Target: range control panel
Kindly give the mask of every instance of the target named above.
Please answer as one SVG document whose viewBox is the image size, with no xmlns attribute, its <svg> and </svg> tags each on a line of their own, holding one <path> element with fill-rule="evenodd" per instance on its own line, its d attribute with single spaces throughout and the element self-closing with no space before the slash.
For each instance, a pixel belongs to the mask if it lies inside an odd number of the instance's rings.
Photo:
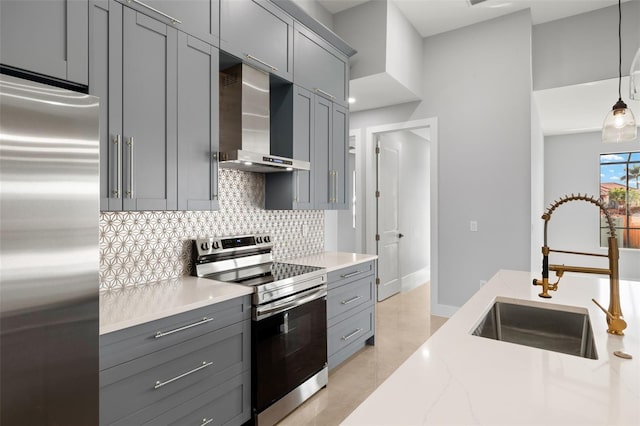
<svg viewBox="0 0 640 426">
<path fill-rule="evenodd" d="M 259 249 L 268 249 L 272 247 L 271 235 L 265 234 L 259 235 L 252 235 L 217 238 L 201 238 L 193 240 L 195 248 L 197 248 L 198 256 L 203 256 L 248 250 Z"/>
</svg>

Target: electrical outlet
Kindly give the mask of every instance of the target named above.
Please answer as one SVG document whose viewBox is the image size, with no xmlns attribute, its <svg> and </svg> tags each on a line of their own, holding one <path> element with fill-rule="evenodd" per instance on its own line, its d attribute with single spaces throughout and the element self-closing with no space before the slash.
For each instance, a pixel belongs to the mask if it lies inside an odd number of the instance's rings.
<svg viewBox="0 0 640 426">
<path fill-rule="evenodd" d="M 478 222 L 476 221 L 470 221 L 469 224 L 469 228 L 471 232 L 477 232 L 478 230 Z"/>
<path fill-rule="evenodd" d="M 303 223 L 301 228 L 301 232 L 303 237 L 307 237 L 309 232 L 309 226 L 305 223 Z"/>
</svg>

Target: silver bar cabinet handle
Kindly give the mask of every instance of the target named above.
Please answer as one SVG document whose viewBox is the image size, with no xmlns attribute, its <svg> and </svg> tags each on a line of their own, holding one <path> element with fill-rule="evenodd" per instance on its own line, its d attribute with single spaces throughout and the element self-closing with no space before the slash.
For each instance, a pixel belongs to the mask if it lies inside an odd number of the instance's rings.
<svg viewBox="0 0 640 426">
<path fill-rule="evenodd" d="M 329 93 L 318 88 L 314 88 L 314 90 L 318 93 L 322 94 L 332 99 L 336 99 L 336 96 L 333 95 Z"/>
<path fill-rule="evenodd" d="M 129 151 L 129 172 L 128 189 L 126 193 L 128 198 L 133 198 L 133 194 L 134 190 L 133 191 L 134 169 L 134 141 L 133 137 L 130 137 L 127 142 L 127 144 Z"/>
<path fill-rule="evenodd" d="M 165 332 L 161 331 L 159 331 L 155 334 L 155 338 L 158 338 L 173 334 L 177 332 L 183 331 L 191 328 L 194 327 L 205 324 L 214 320 L 214 318 L 203 317 L 202 320 L 198 321 L 194 323 Z"/>
<path fill-rule="evenodd" d="M 182 21 L 179 20 L 157 9 L 138 0 L 127 0 L 128 4 L 132 2 L 144 7 L 165 17 L 170 20 L 172 24 L 182 24 Z"/>
<path fill-rule="evenodd" d="M 209 362 L 203 361 L 202 365 L 182 374 L 163 382 L 157 381 L 155 384 L 154 389 L 157 389 L 175 381 L 185 377 L 198 371 L 208 367 L 212 365 L 213 363 L 214 362 Z"/>
<path fill-rule="evenodd" d="M 295 187 L 294 202 L 298 202 L 299 200 L 299 187 L 300 185 L 299 180 L 300 176 L 299 175 L 299 171 L 295 171 L 294 183 Z"/>
<path fill-rule="evenodd" d="M 246 58 L 250 59 L 257 62 L 270 68 L 274 71 L 278 71 L 278 68 L 250 54 L 246 54 Z"/>
<path fill-rule="evenodd" d="M 340 275 L 341 278 L 348 278 L 359 274 L 363 272 L 364 271 L 357 270 L 346 274 L 344 274 Z"/>
<path fill-rule="evenodd" d="M 347 305 L 360 299 L 362 297 L 360 296 L 356 296 L 352 298 L 347 300 L 341 301 L 342 306 L 343 305 Z"/>
<path fill-rule="evenodd" d="M 211 158 L 212 165 L 211 172 L 211 196 L 214 200 L 218 198 L 218 179 L 217 175 L 218 171 L 217 165 L 218 159 L 218 152 L 213 152 Z"/>
<path fill-rule="evenodd" d="M 334 186 L 334 191 L 333 193 L 334 197 L 333 202 L 336 203 L 338 202 L 337 197 L 337 183 L 338 171 L 334 171 L 334 176 L 333 180 Z"/>
<path fill-rule="evenodd" d="M 112 196 L 115 198 L 121 198 L 122 182 L 122 152 L 121 135 L 117 134 L 113 139 L 113 144 L 115 145 L 116 155 L 116 186 L 114 190 L 112 187 Z"/>
<path fill-rule="evenodd" d="M 345 336 L 342 336 L 341 340 L 346 341 L 350 339 L 358 334 L 364 330 L 360 328 L 357 329 L 351 333 Z"/>
<path fill-rule="evenodd" d="M 213 418 L 207 419 L 205 418 L 204 417 L 200 426 L 205 426 L 213 422 Z"/>
</svg>

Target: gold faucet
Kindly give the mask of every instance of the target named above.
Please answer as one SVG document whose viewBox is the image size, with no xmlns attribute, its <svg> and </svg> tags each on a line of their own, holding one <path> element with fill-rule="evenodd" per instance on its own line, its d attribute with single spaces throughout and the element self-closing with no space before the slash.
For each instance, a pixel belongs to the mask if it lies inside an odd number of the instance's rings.
<svg viewBox="0 0 640 426">
<path fill-rule="evenodd" d="M 610 302 L 608 310 L 604 309 L 598 302 L 592 299 L 597 306 L 607 314 L 608 333 L 618 335 L 624 335 L 623 331 L 627 325 L 622 317 L 619 288 L 619 270 L 618 266 L 619 256 L 618 245 L 612 218 L 606 209 L 601 200 L 586 195 L 576 195 L 572 194 L 555 201 L 542 216 L 544 222 L 544 244 L 542 248 L 543 259 L 542 264 L 542 280 L 534 279 L 532 284 L 542 286 L 542 291 L 539 296 L 545 298 L 552 298 L 548 291 L 556 291 L 561 277 L 566 272 L 572 272 L 608 275 L 610 279 Z M 566 202 L 579 200 L 594 204 L 600 208 L 607 220 L 609 229 L 608 246 L 608 254 L 588 253 L 571 251 L 555 250 L 549 248 L 547 242 L 548 223 L 554 210 Z M 601 257 L 607 257 L 609 261 L 609 268 L 599 268 L 549 264 L 549 252 Z M 549 283 L 549 271 L 554 271 L 558 279 L 555 283 Z"/>
</svg>

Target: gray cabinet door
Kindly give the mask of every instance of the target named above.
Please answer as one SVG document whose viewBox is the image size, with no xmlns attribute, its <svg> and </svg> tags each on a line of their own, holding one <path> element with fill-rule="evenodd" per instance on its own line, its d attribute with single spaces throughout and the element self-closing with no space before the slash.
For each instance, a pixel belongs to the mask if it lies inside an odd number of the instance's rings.
<svg viewBox="0 0 640 426">
<path fill-rule="evenodd" d="M 129 8 L 123 8 L 123 67 L 122 74 L 123 106 L 123 189 L 124 195 L 123 210 L 175 210 L 177 206 L 177 69 L 177 30 Z"/>
<path fill-rule="evenodd" d="M 218 168 L 217 153 L 219 145 L 218 126 L 219 115 L 218 110 L 219 89 L 218 80 L 219 57 L 218 49 L 180 31 L 178 38 L 178 210 L 213 210 L 218 208 Z"/>
<path fill-rule="evenodd" d="M 314 96 L 314 160 L 312 166 L 314 173 L 315 204 L 317 209 L 331 209 L 333 196 L 332 189 L 331 147 L 332 127 L 332 102 L 320 97 Z"/>
<path fill-rule="evenodd" d="M 215 46 L 219 46 L 219 12 L 220 0 L 143 0 L 140 2 L 130 0 L 126 4 L 131 7 L 160 21 L 173 26 L 177 29 L 196 37 L 206 42 Z"/>
<path fill-rule="evenodd" d="M 0 5 L 0 63 L 44 75 L 85 85 L 88 85 L 89 0 L 1 0 Z"/>
<path fill-rule="evenodd" d="M 314 160 L 314 134 L 315 130 L 314 109 L 314 97 L 312 93 L 304 89 L 294 86 L 293 119 L 293 158 L 295 159 L 307 161 L 313 164 Z M 294 173 L 295 209 L 314 209 L 314 192 L 315 183 L 313 177 L 314 169 L 308 171 L 297 171 Z"/>
<path fill-rule="evenodd" d="M 348 171 L 348 147 L 349 143 L 348 134 L 348 110 L 345 108 L 334 103 L 332 106 L 332 127 L 331 150 L 331 166 L 333 173 L 333 187 L 332 191 L 333 195 L 333 209 L 347 209 L 350 197 L 350 177 Z"/>
<path fill-rule="evenodd" d="M 104 211 L 117 211 L 122 209 L 122 52 L 122 6 L 118 3 L 105 0 L 96 0 L 91 3 L 90 17 L 91 27 L 90 37 L 91 53 L 89 59 L 89 93 L 100 98 L 100 209 Z"/>
<path fill-rule="evenodd" d="M 287 80 L 292 81 L 293 54 L 292 50 L 293 40 L 293 19 L 273 4 L 264 0 L 222 0 L 220 7 L 220 48 L 232 54 L 251 65 L 277 75 Z"/>
<path fill-rule="evenodd" d="M 311 31 L 296 23 L 294 34 L 294 82 L 299 85 L 308 89 L 319 95 L 345 106 L 348 106 L 348 63 L 346 57 Z"/>
</svg>

